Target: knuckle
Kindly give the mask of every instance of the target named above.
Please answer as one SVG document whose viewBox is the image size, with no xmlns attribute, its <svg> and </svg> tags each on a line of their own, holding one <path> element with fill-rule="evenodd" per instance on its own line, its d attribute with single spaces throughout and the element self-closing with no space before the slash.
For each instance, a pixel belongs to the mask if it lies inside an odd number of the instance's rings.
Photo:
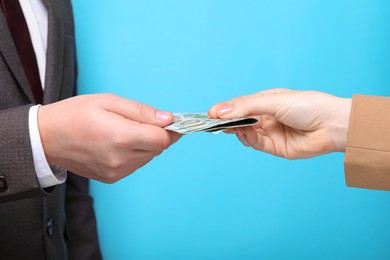
<svg viewBox="0 0 390 260">
<path fill-rule="evenodd" d="M 170 141 L 168 136 L 167 136 L 163 138 L 160 145 L 160 153 L 164 150 L 168 148 L 170 144 Z"/>
<path fill-rule="evenodd" d="M 169 134 L 165 133 L 159 137 L 157 141 L 158 145 L 158 150 L 161 154 L 161 152 L 169 147 L 171 142 Z"/>
<path fill-rule="evenodd" d="M 119 149 L 126 146 L 128 144 L 129 140 L 127 140 L 125 136 L 122 132 L 118 131 L 116 131 L 110 134 L 112 135 L 109 137 L 113 146 L 115 149 Z"/>
<path fill-rule="evenodd" d="M 159 151 L 155 151 L 152 156 L 152 158 L 160 155 L 163 153 L 163 150 L 157 150 Z"/>
<path fill-rule="evenodd" d="M 148 139 L 152 145 L 153 149 L 153 151 L 159 151 L 161 152 L 169 147 L 171 142 L 169 134 L 165 131 L 161 131 L 159 130 L 153 132 L 148 135 Z"/>
<path fill-rule="evenodd" d="M 145 105 L 137 102 L 136 104 L 135 102 L 135 108 L 134 108 L 136 113 L 141 117 L 143 117 L 141 118 L 147 117 L 146 109 Z"/>
<path fill-rule="evenodd" d="M 98 104 L 105 103 L 103 104 L 115 102 L 115 95 L 111 93 L 104 93 L 102 94 L 94 94 L 93 99 L 94 102 Z"/>
<path fill-rule="evenodd" d="M 106 178 L 105 181 L 106 184 L 114 184 L 117 180 L 118 179 L 112 178 Z"/>
<path fill-rule="evenodd" d="M 106 166 L 109 170 L 113 170 L 114 171 L 118 169 L 123 165 L 122 160 L 121 160 L 118 158 L 114 156 L 112 157 L 110 157 L 106 162 Z"/>
<path fill-rule="evenodd" d="M 107 99 L 111 100 L 116 99 L 117 96 L 115 94 L 109 93 L 104 93 L 106 94 L 102 94 L 102 97 L 103 99 Z"/>
<path fill-rule="evenodd" d="M 123 159 L 117 156 L 107 156 L 102 162 L 102 167 L 104 170 L 104 177 L 106 177 L 108 179 L 113 179 L 118 178 L 119 175 L 120 177 L 120 170 L 124 164 Z"/>
<path fill-rule="evenodd" d="M 116 182 L 120 179 L 116 171 L 108 170 L 107 169 L 105 176 L 103 178 L 104 182 L 108 184 L 112 184 Z"/>
</svg>

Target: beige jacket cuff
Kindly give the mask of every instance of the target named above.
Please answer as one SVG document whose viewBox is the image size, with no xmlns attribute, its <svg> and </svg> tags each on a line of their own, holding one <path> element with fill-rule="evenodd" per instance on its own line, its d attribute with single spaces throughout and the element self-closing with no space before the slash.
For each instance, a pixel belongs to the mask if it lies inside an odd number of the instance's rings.
<svg viewBox="0 0 390 260">
<path fill-rule="evenodd" d="M 349 126 L 347 143 L 346 147 L 344 164 L 346 183 L 348 186 L 382 190 L 390 190 L 390 98 L 358 95 L 354 95 L 352 99 L 352 105 Z"/>
</svg>

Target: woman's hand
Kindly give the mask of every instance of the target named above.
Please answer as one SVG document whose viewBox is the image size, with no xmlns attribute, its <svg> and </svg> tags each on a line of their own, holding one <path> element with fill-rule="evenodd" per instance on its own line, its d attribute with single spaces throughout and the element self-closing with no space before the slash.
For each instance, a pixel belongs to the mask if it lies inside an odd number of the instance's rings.
<svg viewBox="0 0 390 260">
<path fill-rule="evenodd" d="M 351 105 L 351 99 L 341 98 L 320 92 L 312 91 L 296 91 L 284 89 L 272 89 L 251 95 L 235 98 L 229 101 L 214 105 L 208 112 L 210 117 L 217 118 L 256 117 L 259 121 L 256 125 L 247 127 L 237 128 L 226 132 L 235 132 L 240 141 L 245 145 L 252 147 L 257 150 L 262 151 L 278 156 L 290 159 L 307 158 L 327 153 L 345 150 Z"/>
</svg>

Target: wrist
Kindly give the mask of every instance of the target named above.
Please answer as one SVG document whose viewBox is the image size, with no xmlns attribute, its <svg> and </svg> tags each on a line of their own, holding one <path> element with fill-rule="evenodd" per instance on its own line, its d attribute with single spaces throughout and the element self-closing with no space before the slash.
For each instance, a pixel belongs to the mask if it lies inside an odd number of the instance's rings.
<svg viewBox="0 0 390 260">
<path fill-rule="evenodd" d="M 50 112 L 47 108 L 47 106 L 41 106 L 38 111 L 38 127 L 42 145 L 44 153 L 46 157 L 49 164 L 52 165 L 56 165 L 56 163 L 54 159 L 53 150 L 50 144 L 53 144 L 54 139 L 56 138 L 52 136 L 50 128 L 53 123 L 53 122 L 50 118 Z"/>
<path fill-rule="evenodd" d="M 352 100 L 349 98 L 340 98 L 340 101 L 338 105 L 338 106 L 334 108 L 338 110 L 335 114 L 335 119 L 333 127 L 332 135 L 335 149 L 335 151 L 340 152 L 345 152 L 345 148 L 347 143 L 348 130 L 349 126 L 349 121 L 351 109 Z"/>
<path fill-rule="evenodd" d="M 63 169 L 57 166 L 50 166 L 46 156 L 44 152 L 40 135 L 38 124 L 38 112 L 41 106 L 37 105 L 30 108 L 29 113 L 29 131 L 30 139 L 35 170 L 39 183 L 42 188 L 45 188 L 63 183 L 66 179 L 67 174 L 65 169 Z"/>
</svg>

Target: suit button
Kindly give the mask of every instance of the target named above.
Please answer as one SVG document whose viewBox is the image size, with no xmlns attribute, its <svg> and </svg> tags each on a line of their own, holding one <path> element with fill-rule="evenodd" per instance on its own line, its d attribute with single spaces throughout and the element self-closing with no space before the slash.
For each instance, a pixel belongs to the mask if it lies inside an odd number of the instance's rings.
<svg viewBox="0 0 390 260">
<path fill-rule="evenodd" d="M 50 217 L 47 221 L 46 226 L 46 228 L 48 236 L 52 237 L 54 234 L 54 230 L 55 224 L 53 219 L 51 218 Z"/>
<path fill-rule="evenodd" d="M 8 186 L 7 182 L 4 176 L 0 176 L 0 192 L 3 192 L 7 190 Z"/>
</svg>

